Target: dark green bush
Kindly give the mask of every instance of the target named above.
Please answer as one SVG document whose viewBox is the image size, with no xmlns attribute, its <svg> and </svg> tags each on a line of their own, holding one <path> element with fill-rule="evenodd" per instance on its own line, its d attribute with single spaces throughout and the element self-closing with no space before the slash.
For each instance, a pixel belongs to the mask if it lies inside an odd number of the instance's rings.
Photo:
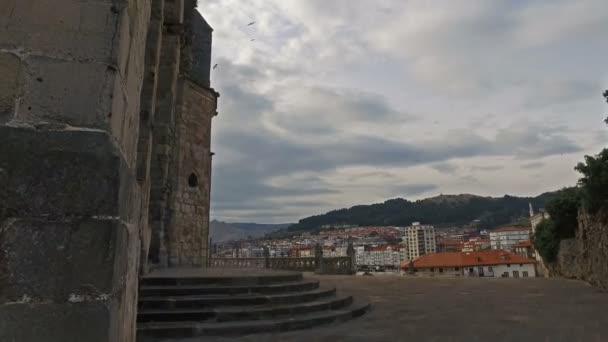
<svg viewBox="0 0 608 342">
<path fill-rule="evenodd" d="M 608 149 L 604 149 L 597 156 L 585 156 L 585 163 L 579 163 L 574 169 L 583 174 L 578 183 L 580 187 L 582 204 L 590 213 L 596 213 L 600 208 L 608 206 Z"/>
<path fill-rule="evenodd" d="M 566 188 L 559 191 L 557 197 L 549 201 L 546 206 L 547 212 L 549 213 L 556 235 L 559 239 L 574 238 L 578 223 L 577 219 L 581 201 L 580 189 L 576 188 Z"/>
<path fill-rule="evenodd" d="M 557 233 L 555 225 L 553 219 L 546 219 L 541 222 L 536 228 L 535 234 L 533 238 L 534 240 L 534 244 L 539 253 L 545 261 L 550 262 L 554 262 L 556 259 L 558 254 L 560 239 Z"/>
</svg>

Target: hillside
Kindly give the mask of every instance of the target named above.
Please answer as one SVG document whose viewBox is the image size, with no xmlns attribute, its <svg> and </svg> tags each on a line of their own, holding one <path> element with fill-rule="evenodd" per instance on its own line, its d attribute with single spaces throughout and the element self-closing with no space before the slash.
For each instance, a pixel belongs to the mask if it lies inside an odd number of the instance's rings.
<svg viewBox="0 0 608 342">
<path fill-rule="evenodd" d="M 480 220 L 479 225 L 484 228 L 489 228 L 514 222 L 529 215 L 529 202 L 536 208 L 543 208 L 546 202 L 555 196 L 554 192 L 534 197 L 516 197 L 506 195 L 500 198 L 482 197 L 468 194 L 462 195 L 443 195 L 413 202 L 400 198 L 388 200 L 383 203 L 378 203 L 370 205 L 360 205 L 345 209 L 334 210 L 324 214 L 308 217 L 289 227 L 287 231 L 313 231 L 324 225 L 339 225 L 344 224 L 364 226 L 369 225 L 384 225 L 405 226 L 417 221 L 438 226 L 447 226 L 468 224 L 475 220 Z"/>
<path fill-rule="evenodd" d="M 210 221 L 210 235 L 214 242 L 221 242 L 235 240 L 247 239 L 248 237 L 255 238 L 261 237 L 268 233 L 288 227 L 291 224 L 268 224 L 246 223 L 228 223 L 215 220 Z"/>
</svg>

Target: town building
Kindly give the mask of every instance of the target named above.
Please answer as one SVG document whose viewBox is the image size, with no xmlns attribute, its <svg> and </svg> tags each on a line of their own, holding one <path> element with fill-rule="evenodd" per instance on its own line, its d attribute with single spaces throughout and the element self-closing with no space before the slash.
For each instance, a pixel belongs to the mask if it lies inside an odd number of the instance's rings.
<svg viewBox="0 0 608 342">
<path fill-rule="evenodd" d="M 407 247 L 402 245 L 381 245 L 379 246 L 359 246 L 355 247 L 355 261 L 358 268 L 381 268 L 398 269 L 402 263 L 407 260 Z"/>
<path fill-rule="evenodd" d="M 531 241 L 523 241 L 513 245 L 514 253 L 523 257 L 535 259 L 535 252 L 532 245 Z"/>
<path fill-rule="evenodd" d="M 414 271 L 420 275 L 441 276 L 496 277 L 536 277 L 536 273 L 535 268 L 536 260 L 524 257 L 502 250 L 485 250 L 487 251 L 471 252 L 437 253 L 424 255 L 413 260 Z M 403 271 L 407 271 L 409 267 L 409 262 L 404 262 L 401 267 Z"/>
<path fill-rule="evenodd" d="M 512 252 L 513 250 L 513 246 L 518 243 L 524 241 L 530 241 L 531 229 L 527 227 L 501 227 L 493 230 L 489 232 L 490 239 L 491 249 L 498 250 L 506 250 Z"/>
<path fill-rule="evenodd" d="M 491 245 L 491 243 L 489 239 L 485 239 L 480 237 L 470 238 L 467 242 L 464 243 L 461 251 L 464 252 L 470 252 L 479 251 L 483 250 L 490 249 Z"/>
<path fill-rule="evenodd" d="M 442 239 L 437 239 L 437 252 L 459 252 L 463 249 L 464 245 L 464 242 L 460 239 L 452 239 L 440 238 Z"/>
<path fill-rule="evenodd" d="M 435 232 L 435 228 L 431 225 L 422 225 L 418 222 L 414 222 L 411 226 L 401 228 L 403 235 L 402 239 L 407 246 L 408 260 L 412 260 L 423 255 L 431 253 L 436 253 L 437 250 Z"/>
</svg>

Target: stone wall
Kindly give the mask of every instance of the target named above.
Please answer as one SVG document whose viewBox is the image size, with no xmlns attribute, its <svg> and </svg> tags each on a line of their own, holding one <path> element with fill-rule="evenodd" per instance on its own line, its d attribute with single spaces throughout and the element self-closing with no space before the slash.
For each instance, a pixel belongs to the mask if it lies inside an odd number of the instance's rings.
<svg viewBox="0 0 608 342">
<path fill-rule="evenodd" d="M 579 214 L 579 223 L 575 238 L 561 241 L 557 261 L 549 267 L 551 275 L 584 280 L 604 290 L 608 290 L 608 210 L 601 210 L 598 214 L 592 215 L 582 211 Z"/>
<path fill-rule="evenodd" d="M 174 265 L 202 265 L 206 263 L 209 209 L 210 154 L 209 150 L 211 119 L 215 114 L 217 94 L 209 87 L 208 76 L 210 57 L 211 29 L 195 10 L 193 0 L 5 0 L 0 3 L 0 187 L 0 341 L 88 341 L 134 341 L 138 277 L 149 268 L 148 260 L 166 267 L 170 255 Z M 187 184 L 192 173 L 198 176 L 196 187 Z"/>
<path fill-rule="evenodd" d="M 169 265 L 190 265 L 199 266 L 206 265 L 208 243 L 209 221 L 211 156 L 210 148 L 211 121 L 216 111 L 216 94 L 212 91 L 202 87 L 182 76 L 179 81 L 179 92 L 176 109 L 176 134 L 177 140 L 173 149 L 174 173 L 171 189 L 170 210 L 174 213 L 171 217 L 169 233 Z"/>
<path fill-rule="evenodd" d="M 89 1 L 67 0 L 5 0 L 0 3 L 0 126 L 0 263 L 0 341 L 133 341 L 141 244 L 140 234 L 142 201 L 146 187 L 136 181 L 137 145 L 146 40 L 150 13 L 150 0 L 107 0 Z"/>
<path fill-rule="evenodd" d="M 201 15 L 195 10 L 193 0 L 187 0 L 184 4 L 186 10 L 179 18 L 173 14 L 164 18 L 160 59 L 152 148 L 151 172 L 150 219 L 151 226 L 150 261 L 160 267 L 187 265 L 192 266 L 202 266 L 206 264 L 208 246 L 211 157 L 210 146 L 211 120 L 216 113 L 218 94 L 209 87 L 209 73 L 211 57 L 211 38 L 212 30 Z M 167 8 L 174 8 L 175 2 L 165 2 L 164 13 L 175 13 Z"/>
</svg>

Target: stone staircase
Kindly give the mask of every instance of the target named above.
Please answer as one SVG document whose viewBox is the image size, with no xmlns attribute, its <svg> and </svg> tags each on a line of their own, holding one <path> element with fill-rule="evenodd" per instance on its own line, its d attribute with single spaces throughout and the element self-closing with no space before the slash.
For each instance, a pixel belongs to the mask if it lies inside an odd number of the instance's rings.
<svg viewBox="0 0 608 342">
<path fill-rule="evenodd" d="M 368 303 L 356 303 L 351 296 L 338 294 L 335 288 L 322 288 L 317 280 L 304 280 L 301 273 L 289 272 L 274 273 L 270 272 L 263 274 L 221 275 L 208 275 L 181 277 L 173 276 L 152 276 L 143 278 L 140 283 L 137 333 L 139 342 L 212 335 L 242 335 L 255 333 L 288 331 L 348 320 L 362 315 L 371 308 Z"/>
</svg>

